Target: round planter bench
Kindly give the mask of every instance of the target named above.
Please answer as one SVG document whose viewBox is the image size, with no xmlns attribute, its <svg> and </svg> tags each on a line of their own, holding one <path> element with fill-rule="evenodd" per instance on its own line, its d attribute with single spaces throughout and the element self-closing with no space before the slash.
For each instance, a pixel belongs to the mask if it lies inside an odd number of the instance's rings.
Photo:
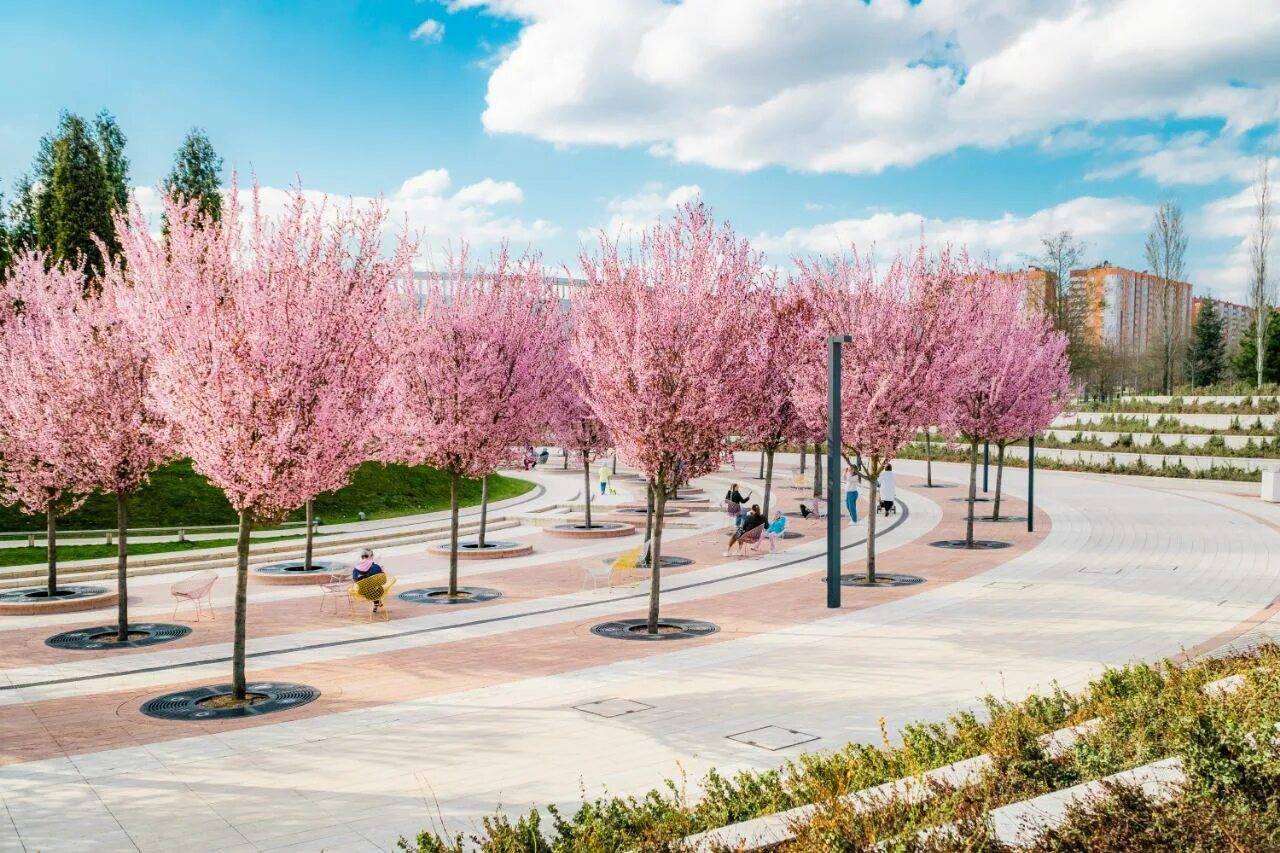
<svg viewBox="0 0 1280 853">
<path fill-rule="evenodd" d="M 563 538 L 593 539 L 623 537 L 634 534 L 637 530 L 632 524 L 609 521 L 593 521 L 589 529 L 584 522 L 570 522 L 544 527 L 542 531 L 548 535 Z"/>
<path fill-rule="evenodd" d="M 8 590 L 0 591 L 0 615 L 34 615 L 46 613 L 58 613 L 90 610 L 116 605 L 119 595 L 115 588 L 81 585 L 58 586 L 58 595 L 49 596 L 45 587 Z"/>
<path fill-rule="evenodd" d="M 251 568 L 251 575 L 262 583 L 277 585 L 315 585 L 327 583 L 335 573 L 341 573 L 348 577 L 351 569 L 350 563 L 334 560 L 312 560 L 311 570 L 303 571 L 303 560 L 284 561 Z"/>
<path fill-rule="evenodd" d="M 462 560 L 474 560 L 497 559 L 522 556 L 533 553 L 533 545 L 501 540 L 486 541 L 485 548 L 479 548 L 476 542 L 460 542 L 457 551 L 457 559 Z M 449 557 L 452 551 L 447 541 L 430 544 L 427 551 L 433 555 Z"/>
</svg>

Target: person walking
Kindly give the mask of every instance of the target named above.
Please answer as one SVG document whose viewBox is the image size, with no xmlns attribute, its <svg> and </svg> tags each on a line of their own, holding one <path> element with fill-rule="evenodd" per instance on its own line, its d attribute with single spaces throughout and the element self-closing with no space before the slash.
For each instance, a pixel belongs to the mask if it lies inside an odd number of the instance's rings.
<svg viewBox="0 0 1280 853">
<path fill-rule="evenodd" d="M 880 496 L 880 508 L 886 516 L 896 512 L 896 477 L 891 464 L 887 464 L 877 480 Z"/>
<path fill-rule="evenodd" d="M 609 466 L 602 464 L 599 467 L 599 487 L 601 496 L 605 495 L 609 485 L 611 474 Z"/>
<path fill-rule="evenodd" d="M 841 481 L 841 488 L 844 494 L 846 508 L 852 524 L 856 524 L 858 520 L 857 511 L 857 502 L 859 495 L 859 478 L 853 466 L 847 466 Z"/>
</svg>

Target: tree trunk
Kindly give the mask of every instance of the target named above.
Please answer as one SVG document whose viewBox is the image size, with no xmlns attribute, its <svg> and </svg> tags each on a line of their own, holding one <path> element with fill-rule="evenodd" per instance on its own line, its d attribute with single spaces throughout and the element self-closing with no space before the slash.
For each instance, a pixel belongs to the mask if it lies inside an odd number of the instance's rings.
<svg viewBox="0 0 1280 853">
<path fill-rule="evenodd" d="M 569 450 L 566 446 L 563 450 L 564 460 L 563 467 L 564 471 L 568 469 L 568 464 L 570 456 Z"/>
<path fill-rule="evenodd" d="M 1005 446 L 1004 442 L 998 443 L 997 468 L 997 477 L 993 506 L 992 521 L 999 521 L 1002 484 L 1002 477 L 1004 464 Z"/>
<path fill-rule="evenodd" d="M 654 515 L 654 489 L 651 483 L 646 482 L 647 503 L 645 537 L 642 547 L 644 547 L 645 552 L 642 556 L 642 565 L 649 565 L 652 552 L 652 535 Z"/>
<path fill-rule="evenodd" d="M 482 488 L 480 514 L 477 543 L 479 549 L 485 548 L 485 542 L 487 523 L 488 486 L 487 475 L 482 478 L 481 484 Z"/>
<path fill-rule="evenodd" d="M 128 494 L 124 492 L 117 492 L 117 590 L 118 594 L 117 615 L 117 640 L 124 643 L 128 638 L 128 617 L 127 544 L 128 502 Z"/>
<path fill-rule="evenodd" d="M 815 442 L 813 454 L 814 462 L 813 466 L 814 472 L 814 476 L 813 497 L 818 498 L 823 496 L 822 481 L 822 470 L 820 444 Z"/>
<path fill-rule="evenodd" d="M 612 469 L 611 473 L 615 475 L 617 474 L 617 453 L 615 452 L 612 457 Z"/>
<path fill-rule="evenodd" d="M 866 564 L 866 576 L 868 583 L 874 584 L 876 580 L 876 557 L 875 548 L 876 526 L 878 515 L 878 470 L 880 466 L 878 458 L 873 456 L 869 480 L 869 502 L 867 520 Z M 828 507 L 828 513 L 837 512 L 839 508 L 833 507 Z"/>
<path fill-rule="evenodd" d="M 587 451 L 582 452 L 584 471 L 584 490 L 585 512 L 585 524 L 588 530 L 592 527 L 591 509 L 591 505 L 593 494 L 591 489 L 590 474 Z"/>
<path fill-rule="evenodd" d="M 459 498 L 459 475 L 455 472 L 450 472 L 450 510 L 451 514 L 450 531 L 450 552 L 449 577 L 447 594 L 452 597 L 457 595 L 458 556 Z"/>
<path fill-rule="evenodd" d="M 769 448 L 765 453 L 766 460 L 764 493 L 763 502 L 763 513 L 766 519 L 769 519 L 769 513 L 775 450 Z"/>
<path fill-rule="evenodd" d="M 970 477 L 968 501 L 968 510 L 966 522 L 966 548 L 972 548 L 974 540 L 974 508 L 976 504 L 976 497 L 978 446 L 977 439 L 973 438 L 971 442 L 970 467 Z"/>
<path fill-rule="evenodd" d="M 306 528 L 304 558 L 304 571 L 310 571 L 312 566 L 313 552 L 313 544 L 315 523 L 314 510 L 314 504 L 312 499 L 308 499 L 305 506 L 305 520 Z"/>
<path fill-rule="evenodd" d="M 244 700 L 246 696 L 246 679 L 245 672 L 248 564 L 250 540 L 250 513 L 243 509 L 239 514 L 239 523 L 237 543 L 236 583 L 232 670 L 233 699 Z"/>
<path fill-rule="evenodd" d="M 800 446 L 799 461 L 799 471 L 802 476 L 806 470 L 807 446 L 807 443 L 802 442 Z"/>
<path fill-rule="evenodd" d="M 926 484 L 932 487 L 932 476 L 931 465 L 932 461 L 931 444 L 931 434 L 930 429 L 926 426 L 925 431 L 926 455 Z"/>
<path fill-rule="evenodd" d="M 651 582 L 647 629 L 648 634 L 657 634 L 659 613 L 661 557 L 661 541 L 663 525 L 663 514 L 666 498 L 665 490 L 650 486 L 654 494 L 654 517 L 652 539 L 650 551 L 650 562 Z"/>
<path fill-rule="evenodd" d="M 765 455 L 762 448 L 759 463 L 759 468 L 758 479 L 765 479 Z"/>
<path fill-rule="evenodd" d="M 49 597 L 54 597 L 57 591 L 57 555 L 56 532 L 56 518 L 52 502 L 51 502 L 46 514 L 47 556 L 47 589 Z"/>
</svg>

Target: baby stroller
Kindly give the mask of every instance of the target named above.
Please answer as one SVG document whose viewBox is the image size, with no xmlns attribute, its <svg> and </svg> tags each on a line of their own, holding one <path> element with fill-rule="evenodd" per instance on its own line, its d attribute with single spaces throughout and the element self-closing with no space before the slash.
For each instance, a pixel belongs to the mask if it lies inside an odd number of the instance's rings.
<svg viewBox="0 0 1280 853">
<path fill-rule="evenodd" d="M 880 513 L 886 516 L 897 514 L 896 500 L 881 500 L 879 506 Z"/>
</svg>

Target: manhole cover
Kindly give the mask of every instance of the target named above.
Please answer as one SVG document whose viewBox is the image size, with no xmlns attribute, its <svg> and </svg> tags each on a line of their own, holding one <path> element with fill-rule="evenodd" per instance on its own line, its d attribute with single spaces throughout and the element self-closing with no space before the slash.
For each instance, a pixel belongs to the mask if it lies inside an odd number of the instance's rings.
<svg viewBox="0 0 1280 853">
<path fill-rule="evenodd" d="M 686 566 L 694 563 L 693 559 L 677 556 L 673 556 L 663 555 L 660 559 L 661 568 L 669 568 Z M 602 562 L 606 565 L 610 565 L 616 562 L 617 558 L 605 558 Z M 648 568 L 647 562 L 640 562 L 637 567 L 640 568 Z"/>
<path fill-rule="evenodd" d="M 727 736 L 727 739 L 772 751 L 776 751 L 819 740 L 818 736 L 775 725 L 771 725 Z"/>
<path fill-rule="evenodd" d="M 153 698 L 141 706 L 142 713 L 157 719 L 199 721 L 251 717 L 298 707 L 314 700 L 320 696 L 320 690 L 310 686 L 280 682 L 255 682 L 246 684 L 246 693 L 258 700 L 252 704 L 219 708 L 216 702 L 223 697 L 230 697 L 233 685 L 227 684 L 195 688 Z"/>
<path fill-rule="evenodd" d="M 990 515 L 976 515 L 974 520 L 978 521 L 999 523 L 1010 522 L 1014 522 L 1025 523 L 1027 520 L 1027 516 L 1007 515 L 1002 514 L 998 519 Z"/>
<path fill-rule="evenodd" d="M 62 601 L 81 599 L 108 594 L 108 589 L 103 587 L 76 585 L 72 586 L 60 586 L 51 597 L 46 588 L 7 590 L 0 592 L 0 603 L 27 603 L 47 601 L 51 600 Z"/>
<path fill-rule="evenodd" d="M 945 549 L 968 550 L 992 550 L 1010 547 L 1010 543 L 1001 541 L 975 539 L 970 546 L 965 539 L 950 539 L 948 540 L 938 540 L 930 543 L 931 546 Z"/>
<path fill-rule="evenodd" d="M 572 707 L 577 710 L 607 718 L 613 718 L 652 709 L 653 706 L 627 699 L 619 698 L 611 698 Z"/>
<path fill-rule="evenodd" d="M 994 499 L 987 497 L 976 497 L 972 500 L 975 502 L 990 502 Z M 969 502 L 969 497 L 959 497 L 950 499 L 953 502 Z"/>
<path fill-rule="evenodd" d="M 599 636 L 618 639 L 648 641 L 674 640 L 707 636 L 715 633 L 720 629 L 715 624 L 699 620 L 672 618 L 660 618 L 659 623 L 659 632 L 655 634 L 647 633 L 647 619 L 628 619 L 611 621 L 593 626 L 591 632 Z"/>
<path fill-rule="evenodd" d="M 398 600 L 416 604 L 433 604 L 450 605 L 482 602 L 501 598 L 504 594 L 497 589 L 476 587 L 458 587 L 458 597 L 447 596 L 448 586 L 437 586 L 408 590 L 397 595 Z"/>
<path fill-rule="evenodd" d="M 924 579 L 917 576 L 877 572 L 875 583 L 869 583 L 865 573 L 857 573 L 841 574 L 840 579 L 841 586 L 856 587 L 892 587 L 913 585 L 923 583 Z M 824 576 L 820 579 L 825 583 L 828 579 Z"/>
<path fill-rule="evenodd" d="M 335 560 L 318 560 L 312 559 L 310 569 L 305 569 L 303 560 L 286 561 L 255 567 L 254 572 L 259 574 L 274 575 L 300 575 L 344 573 L 350 570 L 350 564 Z"/>
<path fill-rule="evenodd" d="M 189 635 L 192 630 L 189 626 L 163 623 L 129 623 L 128 628 L 131 639 L 120 643 L 114 639 L 118 634 L 116 625 L 103 625 L 63 632 L 46 639 L 45 644 L 54 648 L 74 650 L 96 650 L 143 647 L 173 641 Z"/>
</svg>

